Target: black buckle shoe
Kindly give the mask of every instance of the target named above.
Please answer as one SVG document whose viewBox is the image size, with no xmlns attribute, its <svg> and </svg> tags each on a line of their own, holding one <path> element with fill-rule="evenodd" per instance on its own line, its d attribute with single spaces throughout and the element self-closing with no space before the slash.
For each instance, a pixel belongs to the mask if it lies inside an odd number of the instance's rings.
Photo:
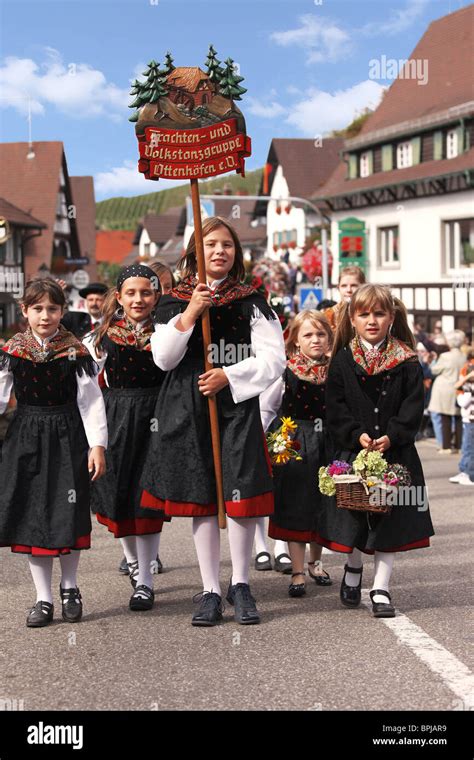
<svg viewBox="0 0 474 760">
<path fill-rule="evenodd" d="M 389 593 L 384 590 L 380 590 L 376 589 L 369 592 L 370 597 L 372 602 L 372 606 L 373 616 L 379 618 L 390 618 L 395 617 L 395 609 L 391 603 L 391 597 Z M 374 602 L 372 598 L 376 595 L 382 595 L 388 597 L 389 603 Z"/>
<path fill-rule="evenodd" d="M 53 619 L 54 607 L 52 603 L 42 601 L 38 601 L 31 609 L 28 615 L 26 623 L 27 627 L 43 627 L 49 624 Z"/>
<path fill-rule="evenodd" d="M 129 569 L 126 557 L 123 557 L 119 565 L 118 572 L 123 575 L 129 575 Z"/>
<path fill-rule="evenodd" d="M 275 563 L 274 567 L 275 571 L 285 574 L 292 574 L 292 568 L 291 559 L 289 555 L 285 553 L 283 553 L 275 557 Z M 282 558 L 290 560 L 290 562 L 282 562 Z"/>
<path fill-rule="evenodd" d="M 60 584 L 60 595 L 62 603 L 62 616 L 65 621 L 73 623 L 74 622 L 79 622 L 82 616 L 83 608 L 81 595 L 78 587 L 66 589 L 63 589 Z"/>
<path fill-rule="evenodd" d="M 206 626 L 208 627 L 216 625 L 222 618 L 222 614 L 224 609 L 220 595 L 214 592 L 200 592 L 193 597 L 193 603 L 200 603 L 199 609 L 192 615 L 192 626 Z"/>
<path fill-rule="evenodd" d="M 135 587 L 135 590 L 130 599 L 129 604 L 130 610 L 137 611 L 147 611 L 152 609 L 154 602 L 155 595 L 153 589 L 152 589 L 145 585 L 140 585 Z"/>
<path fill-rule="evenodd" d="M 137 578 L 139 573 L 138 560 L 128 564 L 128 573 L 132 587 L 135 589 L 137 584 Z"/>
<path fill-rule="evenodd" d="M 363 567 L 357 568 L 352 568 L 345 564 L 344 567 L 344 575 L 341 583 L 340 592 L 340 599 L 342 604 L 348 607 L 356 607 L 360 605 L 361 599 L 361 588 Z M 360 578 L 358 586 L 350 586 L 345 583 L 346 572 L 350 572 L 356 574 L 360 574 Z"/>
<path fill-rule="evenodd" d="M 322 586 L 332 586 L 332 581 L 327 571 L 323 570 L 322 569 L 323 575 L 313 574 L 310 568 L 316 564 L 316 561 L 312 562 L 308 562 L 308 573 L 310 577 L 314 580 L 317 585 Z"/>
<path fill-rule="evenodd" d="M 264 551 L 257 554 L 255 558 L 255 569 L 258 571 L 265 571 L 272 570 L 271 556 L 268 551 Z M 263 557 L 267 558 L 263 561 L 259 561 L 259 558 L 263 558 Z"/>
<path fill-rule="evenodd" d="M 256 606 L 255 600 L 251 594 L 249 585 L 244 583 L 238 583 L 234 585 L 230 582 L 226 598 L 228 602 L 234 606 L 234 617 L 235 621 L 243 625 L 250 624 L 257 624 L 261 621 Z"/>
<path fill-rule="evenodd" d="M 305 583 L 295 584 L 293 582 L 289 585 L 288 592 L 289 596 L 295 598 L 303 597 L 306 593 L 305 587 Z M 292 573 L 292 578 L 298 576 L 305 576 L 304 572 L 299 573 Z"/>
</svg>

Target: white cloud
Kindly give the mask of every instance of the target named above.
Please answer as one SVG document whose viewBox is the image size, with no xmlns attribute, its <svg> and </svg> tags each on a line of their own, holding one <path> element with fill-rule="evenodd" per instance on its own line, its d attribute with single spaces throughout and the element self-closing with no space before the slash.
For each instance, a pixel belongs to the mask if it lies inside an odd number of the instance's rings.
<svg viewBox="0 0 474 760">
<path fill-rule="evenodd" d="M 270 119 L 282 115 L 286 113 L 286 109 L 277 102 L 275 101 L 266 102 L 263 100 L 250 97 L 246 97 L 246 111 L 258 117 Z"/>
<path fill-rule="evenodd" d="M 286 47 L 296 45 L 307 49 L 308 54 L 307 63 L 322 62 L 329 62 L 333 63 L 348 56 L 353 51 L 349 33 L 328 18 L 307 14 L 300 17 L 300 27 L 282 32 L 273 32 L 270 36 L 273 41 L 282 46 Z"/>
<path fill-rule="evenodd" d="M 392 10 L 387 21 L 383 22 L 371 22 L 363 26 L 359 31 L 362 34 L 369 36 L 395 35 L 400 33 L 411 27 L 416 20 L 421 16 L 428 4 L 429 0 L 407 0 L 406 6 L 400 9 Z"/>
<path fill-rule="evenodd" d="M 313 88 L 309 89 L 304 99 L 292 105 L 291 112 L 286 121 L 296 127 L 303 135 L 310 136 L 325 134 L 334 129 L 340 129 L 346 127 L 358 113 L 367 107 L 374 109 L 379 103 L 384 87 L 373 80 L 365 80 L 345 90 L 340 90 L 333 93 L 327 92 Z"/>
<path fill-rule="evenodd" d="M 94 184 L 96 193 L 101 196 L 111 196 L 123 194 L 129 195 L 132 194 L 149 193 L 179 185 L 185 184 L 188 180 L 167 180 L 163 182 L 155 182 L 144 178 L 144 175 L 138 172 L 137 161 L 127 160 L 119 167 L 115 167 L 107 171 L 96 173 L 94 180 Z"/>
<path fill-rule="evenodd" d="M 11 107 L 23 114 L 27 114 L 29 101 L 33 113 L 43 114 L 48 106 L 53 106 L 62 113 L 74 118 L 86 118 L 105 116 L 115 121 L 126 116 L 129 97 L 128 90 L 121 89 L 108 81 L 103 73 L 87 64 L 75 62 L 64 62 L 59 52 L 52 48 L 45 48 L 46 60 L 40 63 L 28 58 L 7 57 L 0 71 L 0 105 L 5 108 Z"/>
</svg>

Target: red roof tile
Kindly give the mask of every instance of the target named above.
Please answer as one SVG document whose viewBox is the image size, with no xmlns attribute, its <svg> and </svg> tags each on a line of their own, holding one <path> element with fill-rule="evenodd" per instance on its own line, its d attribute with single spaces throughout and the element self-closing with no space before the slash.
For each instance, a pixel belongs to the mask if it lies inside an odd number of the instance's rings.
<svg viewBox="0 0 474 760">
<path fill-rule="evenodd" d="M 110 231 L 106 230 L 100 230 L 96 232 L 96 261 L 122 264 L 124 260 L 132 251 L 134 231 L 114 230 Z"/>
<path fill-rule="evenodd" d="M 31 215 L 25 212 L 7 201 L 3 198 L 0 198 L 0 217 L 6 219 L 10 224 L 22 227 L 31 227 L 41 229 L 47 227 L 44 223 L 38 220 Z"/>
</svg>

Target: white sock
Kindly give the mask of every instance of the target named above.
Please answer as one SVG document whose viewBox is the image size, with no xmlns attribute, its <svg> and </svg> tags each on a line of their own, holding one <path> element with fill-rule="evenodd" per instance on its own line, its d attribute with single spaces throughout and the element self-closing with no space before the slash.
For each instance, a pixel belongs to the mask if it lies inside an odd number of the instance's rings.
<svg viewBox="0 0 474 760">
<path fill-rule="evenodd" d="M 141 535 L 136 536 L 136 544 L 138 564 L 137 586 L 141 585 L 145 585 L 149 588 L 153 588 L 153 582 L 150 564 L 156 559 L 157 549 L 160 533 Z"/>
<path fill-rule="evenodd" d="M 61 574 L 61 587 L 64 589 L 76 588 L 77 584 L 77 573 L 80 557 L 80 551 L 73 550 L 70 554 L 60 556 Z"/>
<path fill-rule="evenodd" d="M 260 552 L 268 552 L 266 541 L 267 533 L 265 517 L 256 518 L 255 539 L 255 547 L 257 556 Z M 267 561 L 264 557 L 259 561 Z"/>
<path fill-rule="evenodd" d="M 354 548 L 351 554 L 346 554 L 346 562 L 348 566 L 355 569 L 362 567 L 362 555 L 361 551 L 356 548 Z M 347 572 L 345 578 L 345 583 L 350 586 L 355 587 L 359 586 L 360 580 L 360 574 L 358 574 Z"/>
<path fill-rule="evenodd" d="M 53 603 L 52 590 L 51 588 L 52 584 L 53 557 L 44 557 L 28 556 L 29 566 L 37 594 L 36 601 L 44 601 L 49 603 Z"/>
<path fill-rule="evenodd" d="M 251 558 L 257 518 L 245 518 L 241 519 L 233 518 L 227 518 L 229 544 L 232 562 L 232 584 L 243 583 L 248 584 L 249 580 L 249 567 Z"/>
<path fill-rule="evenodd" d="M 374 560 L 375 569 L 372 590 L 379 589 L 389 591 L 389 584 L 395 557 L 395 553 L 391 553 L 375 551 Z M 376 603 L 387 603 L 389 602 L 388 598 L 382 595 L 375 595 L 372 600 Z"/>
<path fill-rule="evenodd" d="M 160 532 L 156 534 L 157 538 L 157 543 L 156 554 L 154 558 L 152 559 L 156 560 L 156 556 L 158 556 L 160 547 L 160 541 L 162 533 Z"/>
<path fill-rule="evenodd" d="M 275 540 L 274 551 L 274 556 L 275 558 L 282 554 L 289 554 L 288 549 L 287 543 L 283 541 L 279 540 Z M 284 564 L 290 564 L 292 561 L 286 558 L 281 559 L 283 560 L 279 560 Z"/>
<path fill-rule="evenodd" d="M 218 523 L 217 516 L 193 517 L 193 534 L 202 580 L 204 592 L 213 592 L 221 595 L 221 591 L 219 579 L 220 555 L 220 531 Z"/>
<path fill-rule="evenodd" d="M 136 542 L 136 536 L 128 536 L 119 539 L 122 546 L 127 563 L 130 563 L 138 561 L 137 549 Z"/>
</svg>

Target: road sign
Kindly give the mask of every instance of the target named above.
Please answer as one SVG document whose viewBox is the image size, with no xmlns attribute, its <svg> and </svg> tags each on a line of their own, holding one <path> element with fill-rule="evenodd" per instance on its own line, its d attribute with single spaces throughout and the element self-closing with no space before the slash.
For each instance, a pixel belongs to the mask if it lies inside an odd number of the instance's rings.
<svg viewBox="0 0 474 760">
<path fill-rule="evenodd" d="M 322 289 L 311 287 L 301 286 L 299 290 L 300 302 L 300 309 L 315 309 L 323 297 Z"/>
<path fill-rule="evenodd" d="M 75 288 L 80 289 L 84 288 L 89 284 L 90 278 L 88 272 L 84 270 L 79 269 L 74 271 L 71 278 L 72 283 Z"/>
</svg>

